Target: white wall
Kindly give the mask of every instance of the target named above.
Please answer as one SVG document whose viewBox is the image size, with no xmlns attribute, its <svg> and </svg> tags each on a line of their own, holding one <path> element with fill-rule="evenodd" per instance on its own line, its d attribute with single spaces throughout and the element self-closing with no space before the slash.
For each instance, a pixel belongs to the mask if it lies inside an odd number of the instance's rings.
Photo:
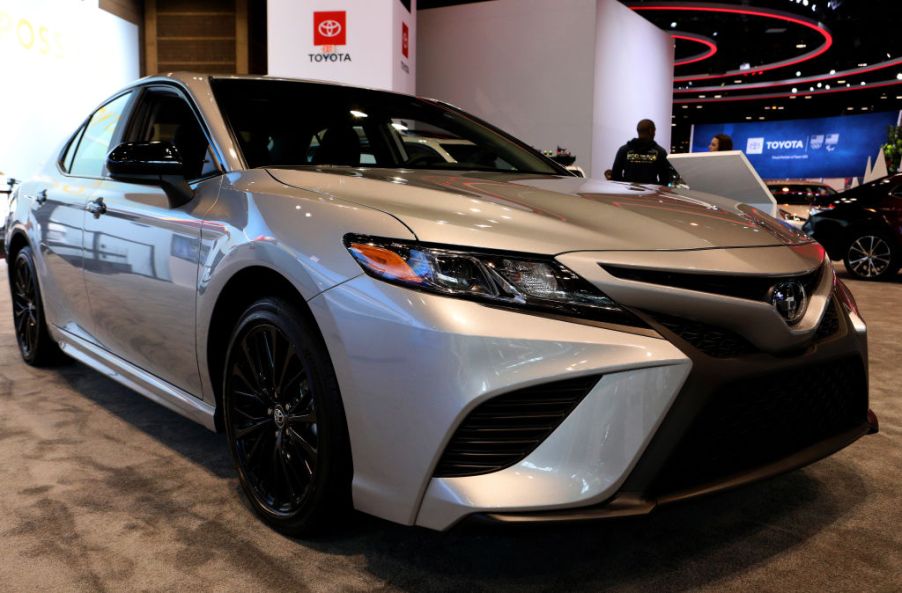
<svg viewBox="0 0 902 593">
<path fill-rule="evenodd" d="M 488 121 L 540 150 L 565 146 L 577 156 L 577 163 L 585 167 L 590 163 L 594 51 L 595 0 L 496 0 L 420 11 L 418 18 L 417 94 L 445 100 Z"/>
<path fill-rule="evenodd" d="M 0 0 L 0 146 L 0 170 L 10 177 L 29 178 L 56 152 L 62 142 L 102 100 L 140 75 L 138 27 L 99 8 L 97 0 Z"/>
<path fill-rule="evenodd" d="M 477 115 L 520 138 L 539 150 L 564 146 L 577 156 L 577 162 L 590 174 L 600 177 L 612 164 L 617 147 L 636 135 L 635 126 L 641 118 L 651 118 L 658 124 L 658 142 L 669 150 L 673 71 L 673 44 L 670 36 L 615 0 L 497 0 L 421 11 L 418 16 L 418 94 L 443 99 Z"/>
<path fill-rule="evenodd" d="M 411 13 L 404 9 L 399 0 L 267 0 L 268 75 L 337 82 L 372 88 L 412 92 L 415 87 L 416 10 L 414 1 Z M 346 22 L 346 43 L 327 50 L 314 44 L 314 11 L 344 11 Z M 409 59 L 401 55 L 402 19 L 409 27 Z"/>
<path fill-rule="evenodd" d="M 657 129 L 656 142 L 669 152 L 671 143 L 674 44 L 670 34 L 660 29 L 616 0 L 598 0 L 596 19 L 597 32 L 595 48 L 592 171 L 597 177 L 612 166 L 617 149 L 629 139 L 636 137 L 636 123 L 646 118 L 654 121 Z"/>
</svg>

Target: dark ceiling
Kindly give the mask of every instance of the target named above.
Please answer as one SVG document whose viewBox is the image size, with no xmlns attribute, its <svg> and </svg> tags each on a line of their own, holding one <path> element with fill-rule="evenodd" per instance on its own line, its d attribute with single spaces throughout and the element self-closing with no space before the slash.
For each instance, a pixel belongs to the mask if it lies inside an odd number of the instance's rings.
<svg viewBox="0 0 902 593">
<path fill-rule="evenodd" d="M 692 123 L 812 117 L 902 109 L 902 0 L 748 0 L 728 2 L 697 2 L 666 0 L 621 1 L 661 28 L 675 34 L 676 60 L 691 62 L 675 67 L 673 150 L 686 151 Z M 418 10 L 468 3 L 464 0 L 418 0 Z M 701 37 L 700 41 L 687 40 L 682 37 Z M 715 48 L 717 52 L 701 60 Z"/>
</svg>

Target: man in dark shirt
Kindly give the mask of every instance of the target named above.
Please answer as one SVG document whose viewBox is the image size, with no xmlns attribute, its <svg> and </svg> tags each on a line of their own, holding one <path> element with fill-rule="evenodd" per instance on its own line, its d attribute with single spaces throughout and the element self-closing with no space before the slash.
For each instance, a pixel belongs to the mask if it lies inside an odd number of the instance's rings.
<svg viewBox="0 0 902 593">
<path fill-rule="evenodd" d="M 649 184 L 667 185 L 671 180 L 671 169 L 667 160 L 667 152 L 654 141 L 656 131 L 654 122 L 648 119 L 643 119 L 637 125 L 637 131 L 638 137 L 631 140 L 618 150 L 612 170 L 613 180 Z"/>
</svg>

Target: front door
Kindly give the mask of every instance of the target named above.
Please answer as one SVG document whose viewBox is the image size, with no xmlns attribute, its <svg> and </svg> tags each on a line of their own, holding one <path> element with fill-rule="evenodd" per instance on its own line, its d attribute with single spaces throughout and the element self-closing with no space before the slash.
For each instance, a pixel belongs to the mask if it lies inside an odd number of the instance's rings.
<svg viewBox="0 0 902 593">
<path fill-rule="evenodd" d="M 142 93 L 126 133 L 128 141 L 170 141 L 180 150 L 195 197 L 186 204 L 173 208 L 167 195 L 160 187 L 105 180 L 92 197 L 93 211 L 86 213 L 84 228 L 84 276 L 93 316 L 95 337 L 105 349 L 171 384 L 199 397 L 201 388 L 196 356 L 195 311 L 200 245 L 200 229 L 204 214 L 216 200 L 221 179 L 208 151 L 208 141 L 187 100 L 175 90 L 149 88 Z"/>
</svg>

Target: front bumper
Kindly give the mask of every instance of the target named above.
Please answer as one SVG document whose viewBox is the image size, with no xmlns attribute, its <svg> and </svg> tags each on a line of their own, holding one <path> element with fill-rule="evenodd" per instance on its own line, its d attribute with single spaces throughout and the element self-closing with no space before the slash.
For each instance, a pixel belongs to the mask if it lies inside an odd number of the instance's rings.
<svg viewBox="0 0 902 593">
<path fill-rule="evenodd" d="M 685 332 L 657 315 L 641 313 L 664 339 L 525 314 L 403 289 L 361 276 L 320 295 L 310 302 L 336 369 L 347 416 L 354 464 L 353 497 L 357 509 L 397 522 L 445 530 L 470 514 L 515 521 L 560 520 L 647 513 L 659 504 L 731 487 L 808 464 L 845 446 L 868 431 L 865 324 L 849 316 L 835 299 L 827 297 L 834 316 L 819 312 L 817 333 L 804 342 L 794 338 L 787 349 L 774 354 L 750 344 L 737 351 L 708 350 L 708 338 L 693 344 L 699 330 Z M 457 427 L 483 402 L 526 387 L 592 374 L 602 377 L 571 413 L 538 447 L 514 465 L 490 473 L 460 477 L 434 477 L 436 468 Z M 817 390 L 804 382 L 840 364 L 852 369 L 849 401 L 838 391 L 836 399 L 843 407 L 822 430 L 804 431 L 807 411 L 820 408 Z M 755 448 L 767 440 L 767 423 L 781 414 L 780 401 L 797 401 L 784 437 L 797 427 L 806 437 L 785 446 Z M 732 421 L 751 427 L 751 451 L 733 451 L 727 459 L 696 461 L 699 451 L 728 449 Z M 726 420 L 711 419 L 711 410 L 741 391 L 748 411 L 763 406 L 773 412 L 747 423 L 742 412 L 726 411 Z M 707 443 L 697 437 L 713 431 L 726 441 Z M 756 401 L 757 392 L 777 395 Z"/>
</svg>

